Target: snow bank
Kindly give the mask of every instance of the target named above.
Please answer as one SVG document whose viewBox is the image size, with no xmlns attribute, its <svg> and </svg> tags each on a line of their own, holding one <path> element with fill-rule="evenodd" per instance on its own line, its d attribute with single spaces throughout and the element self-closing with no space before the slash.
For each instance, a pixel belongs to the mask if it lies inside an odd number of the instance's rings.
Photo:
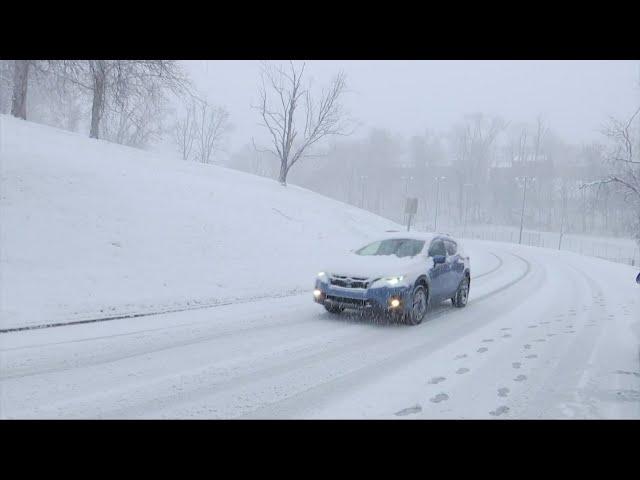
<svg viewBox="0 0 640 480">
<path fill-rule="evenodd" d="M 182 162 L 135 149 L 0 115 L 0 256 L 1 268 L 0 311 L 2 328 L 123 313 L 285 294 L 310 289 L 315 273 L 331 259 L 398 225 L 375 215 L 294 186 L 284 188 L 274 181 L 221 167 Z"/>
</svg>

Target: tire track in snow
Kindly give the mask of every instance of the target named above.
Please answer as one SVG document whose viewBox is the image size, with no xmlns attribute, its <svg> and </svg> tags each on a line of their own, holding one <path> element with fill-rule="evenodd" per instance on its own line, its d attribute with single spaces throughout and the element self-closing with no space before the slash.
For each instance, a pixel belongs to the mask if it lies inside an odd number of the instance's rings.
<svg viewBox="0 0 640 480">
<path fill-rule="evenodd" d="M 493 268 L 488 271 L 478 275 L 472 275 L 471 278 L 473 280 L 486 276 L 495 272 L 500 269 L 503 265 L 504 262 L 502 258 L 492 252 L 486 252 L 493 256 L 498 260 L 498 264 Z"/>
<path fill-rule="evenodd" d="M 584 394 L 580 385 L 584 377 L 589 370 L 590 360 L 597 347 L 599 339 L 604 329 L 604 322 L 595 320 L 601 318 L 608 309 L 605 303 L 594 301 L 587 307 L 578 312 L 578 307 L 582 297 L 578 297 L 573 307 L 569 309 L 566 318 L 571 321 L 570 330 L 563 332 L 570 335 L 561 348 L 560 354 L 554 362 L 553 366 L 545 368 L 545 374 L 527 391 L 528 401 L 516 407 L 520 416 L 528 418 L 556 418 L 563 405 L 568 405 L 580 398 L 581 411 L 583 415 L 587 415 L 586 406 L 591 404 L 589 398 L 582 398 Z M 582 278 L 589 295 L 583 298 L 604 298 L 603 289 L 589 274 L 571 263 L 565 265 L 572 274 Z M 597 328 L 588 330 L 586 326 L 592 322 Z M 593 410 L 589 415 L 594 415 Z M 558 389 L 559 384 L 562 388 Z"/>
<path fill-rule="evenodd" d="M 292 406 L 306 404 L 314 398 L 324 397 L 323 393 L 338 389 L 342 386 L 351 382 L 358 377 L 378 375 L 385 370 L 392 370 L 416 357 L 424 353 L 425 348 L 434 338 L 429 338 L 426 342 L 422 342 L 407 349 L 398 352 L 350 371 L 331 380 L 316 385 L 278 401 L 266 404 L 240 417 L 241 418 L 267 418 L 271 415 L 259 415 L 260 411 L 275 412 L 287 410 Z M 526 270 L 517 277 L 504 285 L 472 300 L 474 304 L 487 299 L 522 281 L 531 273 L 532 265 L 528 260 L 516 254 L 509 252 L 509 254 L 521 260 L 526 266 Z M 448 311 L 444 311 L 436 316 L 431 316 L 430 320 L 441 316 Z M 469 304 L 473 303 L 470 299 Z"/>
<path fill-rule="evenodd" d="M 203 343 L 222 338 L 263 330 L 270 330 L 274 328 L 288 327 L 298 325 L 308 320 L 304 318 L 300 320 L 292 320 L 281 321 L 264 325 L 250 325 L 243 328 L 218 331 L 212 333 L 178 341 L 172 340 L 167 344 L 139 350 L 130 353 L 122 354 L 115 353 L 107 358 L 94 358 L 88 361 L 79 360 L 69 365 L 48 368 L 27 372 L 21 372 L 5 375 L 0 375 L 0 380 L 6 380 L 67 371 L 79 368 L 101 365 L 183 347 Z M 59 342 L 48 344 L 41 344 L 5 349 L 1 351 L 9 351 L 33 348 L 41 349 L 47 346 L 61 345 L 99 340 L 107 340 L 112 337 L 137 335 L 148 332 L 191 326 L 202 322 L 191 322 L 193 323 L 141 330 L 108 336 L 94 337 L 83 339 L 73 340 L 69 342 Z M 496 272 L 504 266 L 504 259 L 492 252 L 487 252 L 498 260 L 497 266 L 473 278 L 480 278 Z M 437 310 L 429 316 L 428 320 L 435 319 L 450 312 L 451 310 L 434 306 Z M 471 300 L 468 303 L 480 301 L 492 295 L 492 291 L 482 296 Z M 252 302 L 257 302 L 265 300 L 263 297 Z M 502 287 L 495 292 L 501 291 L 504 287 Z"/>
<path fill-rule="evenodd" d="M 0 329 L 0 334 L 42 329 L 86 324 L 117 320 L 121 320 L 166 314 L 213 308 L 248 303 L 254 303 L 271 299 L 284 298 L 303 295 L 308 293 L 307 289 L 296 289 L 289 293 L 281 294 L 266 295 L 231 301 L 214 302 L 205 304 L 200 304 L 187 307 L 181 307 L 141 312 L 132 312 L 125 314 L 62 322 L 54 322 L 43 324 L 21 326 Z M 472 277 L 473 280 L 486 276 L 495 272 L 503 266 L 503 259 L 492 252 L 486 252 L 498 259 L 498 264 L 493 268 L 486 272 Z M 137 333 L 148 331 L 143 330 Z M 165 327 L 168 328 L 176 328 L 174 327 Z"/>
<path fill-rule="evenodd" d="M 299 367 L 298 362 L 296 362 L 295 357 L 299 357 L 302 352 L 304 357 L 307 356 L 307 361 L 310 366 L 316 366 L 322 364 L 324 359 L 335 359 L 340 358 L 346 353 L 337 351 L 331 352 L 333 345 L 325 345 L 326 341 L 321 343 L 316 342 L 307 348 L 302 349 L 305 351 L 296 352 L 293 359 L 291 357 L 282 359 L 277 359 L 277 365 L 273 365 L 271 360 L 269 363 L 271 368 L 267 367 L 269 375 L 266 376 L 269 378 L 277 378 L 287 374 L 287 372 L 298 371 Z M 247 372 L 245 367 L 242 368 L 246 370 L 240 375 L 236 375 L 227 379 L 222 378 L 217 381 L 214 378 L 210 379 L 219 384 L 222 379 L 222 385 L 220 385 L 220 391 L 225 394 L 230 389 L 245 388 L 252 385 L 267 372 L 262 371 L 256 376 L 251 375 L 251 371 Z M 150 381 L 145 381 L 138 383 L 130 384 L 121 390 L 125 396 L 130 392 L 132 393 L 136 391 L 141 392 L 148 391 L 149 388 L 153 389 L 164 383 L 161 378 L 149 378 Z M 373 342 L 367 342 L 363 337 L 362 333 L 359 333 L 357 342 L 352 345 L 351 349 L 357 351 L 363 348 L 370 349 Z M 180 395 L 176 396 L 169 395 L 169 398 L 166 399 L 163 406 L 171 406 L 173 401 L 178 405 L 184 402 L 185 398 Z M 371 340 L 376 339 L 378 345 L 383 345 L 388 342 L 389 337 L 385 335 L 380 335 L 380 332 L 372 332 Z M 442 304 L 429 318 L 434 319 L 451 312 L 451 308 L 446 308 Z M 98 405 L 106 392 L 94 391 L 96 392 L 87 392 L 90 398 L 94 398 Z M 82 410 L 83 401 L 81 400 L 87 396 L 82 394 L 75 400 L 72 398 L 68 400 L 69 405 L 78 405 Z M 243 328 L 242 331 L 235 331 L 220 332 L 222 336 L 240 335 L 246 334 L 246 330 L 251 330 L 251 328 Z M 71 370 L 79 368 L 91 367 L 85 362 L 63 368 L 62 370 Z M 154 350 L 159 350 L 155 349 L 148 349 L 144 352 L 136 352 L 132 355 L 126 355 L 127 359 L 151 353 Z M 185 341 L 180 344 L 175 346 L 176 348 L 187 345 L 191 343 L 201 343 L 203 338 L 195 338 L 191 341 Z M 28 415 L 35 414 L 37 417 L 39 408 L 34 405 L 34 410 L 30 407 L 22 412 Z M 98 364 L 116 362 L 123 359 L 121 354 L 118 358 L 114 358 L 108 361 L 91 362 L 89 363 Z M 196 387 L 196 398 L 199 397 L 198 393 L 205 385 L 203 384 L 197 385 L 198 382 L 192 385 Z M 499 265 L 488 272 L 483 272 L 486 274 L 499 270 L 503 262 L 498 260 Z M 139 411 L 134 404 L 140 401 L 141 397 L 136 395 L 137 399 L 131 407 L 131 410 Z M 166 389 L 161 388 L 159 392 L 162 398 L 168 393 Z M 66 403 L 66 401 L 55 401 L 50 405 L 60 405 Z M 50 373 L 56 373 L 51 371 L 45 372 L 40 371 L 32 373 L 34 375 Z M 160 350 L 168 350 L 174 347 L 171 345 L 161 347 Z M 335 324 L 326 330 L 336 331 Z M 309 322 L 308 314 L 304 316 L 307 318 L 299 323 Z M 206 379 L 202 379 L 207 383 L 216 390 L 215 384 L 211 385 Z M 345 339 L 351 344 L 352 337 Z M 265 325 L 265 330 L 274 327 Z M 189 377 L 189 370 L 183 370 Z M 256 365 L 248 365 L 253 370 Z M 65 407 L 57 412 L 65 411 Z M 165 379 L 172 378 L 169 374 Z M 88 404 L 84 408 L 91 408 Z M 43 406 L 47 409 L 46 402 Z M 401 346 L 402 342 L 396 342 Z M 217 362 L 212 362 L 212 366 L 216 363 Z M 211 393 L 210 389 L 207 393 Z M 510 273 L 509 277 L 513 276 Z M 30 411 L 33 413 L 26 413 Z"/>
<path fill-rule="evenodd" d="M 254 369 L 227 379 L 222 378 L 212 384 L 205 379 L 205 383 L 194 382 L 195 391 L 188 389 L 189 398 L 206 396 L 218 393 L 226 393 L 230 390 L 249 386 L 261 379 L 278 377 L 287 373 L 300 370 L 301 365 L 299 359 L 308 368 L 315 365 L 320 365 L 330 359 L 336 360 L 343 355 L 352 353 L 362 349 L 375 352 L 377 345 L 388 343 L 389 337 L 378 332 L 370 332 L 373 334 L 365 339 L 360 333 L 355 342 L 349 342 L 351 348 L 345 349 L 340 347 L 336 348 L 332 346 L 314 345 L 311 352 L 305 352 L 301 359 L 291 358 L 285 358 L 265 368 Z M 148 407 L 153 408 L 154 404 L 161 409 L 175 404 L 179 405 L 185 401 L 183 394 L 173 395 L 162 387 L 159 393 L 159 402 L 152 402 Z M 141 393 L 150 387 L 163 384 L 162 379 L 132 385 L 130 389 Z M 132 411 L 142 414 L 145 410 L 140 410 L 139 405 L 133 404 L 118 411 L 125 416 Z M 429 320 L 438 318 L 451 312 L 451 308 L 442 308 L 430 315 Z M 470 301 L 470 303 L 474 303 L 490 296 L 504 289 L 504 285 L 494 291 Z M 530 265 L 520 257 L 527 265 L 526 271 L 518 278 L 509 282 L 509 284 L 515 284 L 529 273 Z M 102 396 L 98 393 L 90 395 L 98 405 Z M 77 404 L 82 410 L 83 400 L 78 401 L 70 400 L 70 404 Z M 125 387 L 122 392 L 130 390 Z M 138 355 L 143 355 L 150 352 L 145 352 Z M 139 394 L 134 396 L 140 399 Z M 194 339 L 196 343 L 200 339 Z M 171 347 L 163 347 L 163 350 Z M 143 400 L 143 404 L 149 404 Z M 316 349 L 320 347 L 320 352 Z M 196 373 L 196 377 L 201 377 Z M 90 408 L 87 404 L 86 408 Z"/>
</svg>

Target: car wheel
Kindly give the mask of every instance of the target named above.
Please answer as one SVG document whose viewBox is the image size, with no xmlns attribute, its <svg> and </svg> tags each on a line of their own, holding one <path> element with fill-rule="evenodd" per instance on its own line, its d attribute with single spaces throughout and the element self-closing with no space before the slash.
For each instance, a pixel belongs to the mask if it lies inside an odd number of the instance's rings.
<svg viewBox="0 0 640 480">
<path fill-rule="evenodd" d="M 340 314 L 344 309 L 344 308 L 334 305 L 327 305 L 325 304 L 324 306 L 327 311 L 332 314 Z"/>
<path fill-rule="evenodd" d="M 421 285 L 415 287 L 412 297 L 411 309 L 406 316 L 406 322 L 411 325 L 417 325 L 421 323 L 426 315 L 428 304 L 428 293 L 425 287 Z"/>
<path fill-rule="evenodd" d="M 468 297 L 470 288 L 470 281 L 469 277 L 465 277 L 462 282 L 461 282 L 455 295 L 452 299 L 453 306 L 459 308 L 465 307 L 468 301 Z"/>
</svg>

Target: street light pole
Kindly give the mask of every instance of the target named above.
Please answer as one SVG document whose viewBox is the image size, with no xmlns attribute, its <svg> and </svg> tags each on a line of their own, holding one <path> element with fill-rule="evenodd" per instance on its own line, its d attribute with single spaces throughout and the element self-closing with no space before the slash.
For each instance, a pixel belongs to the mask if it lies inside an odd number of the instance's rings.
<svg viewBox="0 0 640 480">
<path fill-rule="evenodd" d="M 523 243 L 522 242 L 523 227 L 524 221 L 524 215 L 526 200 L 527 185 L 529 178 L 530 177 L 524 176 L 523 201 L 522 200 L 521 219 L 520 225 L 519 240 L 519 244 Z"/>
</svg>

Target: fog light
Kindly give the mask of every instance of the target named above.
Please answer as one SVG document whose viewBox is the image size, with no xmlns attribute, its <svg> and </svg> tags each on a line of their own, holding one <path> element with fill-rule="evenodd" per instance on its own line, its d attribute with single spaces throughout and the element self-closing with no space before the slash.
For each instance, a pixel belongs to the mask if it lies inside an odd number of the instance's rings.
<svg viewBox="0 0 640 480">
<path fill-rule="evenodd" d="M 313 294 L 315 298 L 319 298 L 322 294 L 322 291 L 318 289 L 314 289 Z"/>
<path fill-rule="evenodd" d="M 397 308 L 400 304 L 400 300 L 398 299 L 392 299 L 390 302 L 391 307 L 393 308 Z"/>
</svg>

